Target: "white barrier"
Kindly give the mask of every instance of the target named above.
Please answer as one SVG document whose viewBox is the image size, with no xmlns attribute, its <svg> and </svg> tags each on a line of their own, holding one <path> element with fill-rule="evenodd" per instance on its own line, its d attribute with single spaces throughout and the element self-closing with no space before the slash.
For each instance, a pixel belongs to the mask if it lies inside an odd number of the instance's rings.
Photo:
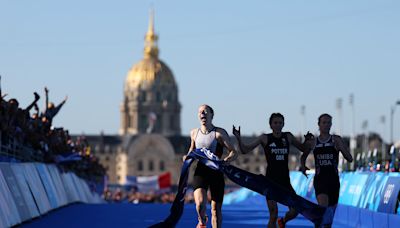
<svg viewBox="0 0 400 228">
<path fill-rule="evenodd" d="M 12 163 L 0 163 L 0 168 L 2 172 L 6 182 L 8 186 L 13 199 L 19 213 L 20 218 L 22 221 L 26 220 L 30 218 L 30 213 L 19 185 L 16 177 L 10 165 Z"/>
<path fill-rule="evenodd" d="M 43 183 L 43 185 L 45 189 L 50 202 L 51 208 L 54 209 L 60 207 L 61 205 L 59 202 L 54 184 L 51 177 L 49 173 L 46 165 L 41 163 L 36 163 L 35 166 Z"/>
<path fill-rule="evenodd" d="M 98 194 L 91 192 L 87 184 L 84 180 L 79 178 L 73 173 L 61 173 L 55 165 L 49 165 L 38 163 L 6 163 L 0 163 L 0 228 L 13 226 L 44 214 L 53 209 L 75 202 L 96 203 L 100 203 L 104 202 Z"/>
<path fill-rule="evenodd" d="M 24 163 L 20 165 L 24 168 L 24 173 L 32 194 L 34 198 L 40 214 L 44 214 L 48 212 L 51 208 L 50 202 L 46 193 L 46 191 L 41 180 L 34 163 Z"/>
<path fill-rule="evenodd" d="M 0 223 L 2 227 L 7 227 L 15 225 L 21 222 L 21 218 L 20 218 L 18 210 L 15 204 L 9 188 L 6 181 L 2 171 L 0 168 L 0 217 L 1 221 Z"/>
<path fill-rule="evenodd" d="M 79 197 L 75 186 L 72 177 L 72 173 L 62 173 L 61 176 L 66 190 L 67 196 L 69 203 L 77 202 L 79 201 Z"/>
<path fill-rule="evenodd" d="M 82 190 L 87 200 L 87 203 L 94 203 L 94 199 L 93 194 L 92 194 L 88 184 L 82 179 L 77 179 L 81 182 Z"/>
<path fill-rule="evenodd" d="M 65 191 L 64 186 L 61 179 L 59 170 L 58 169 L 55 165 L 47 165 L 49 172 L 54 184 L 59 201 L 61 207 L 62 206 L 66 205 L 68 203 L 67 196 Z"/>
<path fill-rule="evenodd" d="M 28 213 L 27 218 L 33 218 L 39 216 L 39 212 L 32 194 L 30 190 L 24 174 L 24 168 L 21 164 L 17 164 L 13 163 L 15 164 L 11 164 L 11 168 L 16 178 L 17 184 L 18 184 L 25 202 L 25 205 Z"/>
<path fill-rule="evenodd" d="M 84 202 L 87 203 L 89 202 L 87 197 L 84 191 L 84 186 L 86 185 L 87 187 L 86 183 L 84 184 L 82 184 L 81 179 L 79 179 L 73 172 L 72 177 L 73 181 L 77 191 L 79 198 L 80 199 Z"/>
</svg>

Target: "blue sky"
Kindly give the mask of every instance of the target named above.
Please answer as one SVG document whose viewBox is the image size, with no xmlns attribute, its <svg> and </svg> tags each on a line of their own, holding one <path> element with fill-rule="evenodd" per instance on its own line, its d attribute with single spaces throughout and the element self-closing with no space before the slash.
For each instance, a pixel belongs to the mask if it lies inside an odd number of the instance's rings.
<svg viewBox="0 0 400 228">
<path fill-rule="evenodd" d="M 120 119 L 119 106 L 123 96 L 123 84 L 128 70 L 143 57 L 144 37 L 148 24 L 149 10 L 152 4 L 155 10 L 155 29 L 159 36 L 160 58 L 172 69 L 179 87 L 179 98 L 182 105 L 182 134 L 187 135 L 190 129 L 198 126 L 196 114 L 198 105 L 208 103 L 215 108 L 215 124 L 230 130 L 232 124 L 241 125 L 243 134 L 257 134 L 270 131 L 267 121 L 271 112 L 280 112 L 286 116 L 286 130 L 297 134 L 305 129 L 317 132 L 317 117 L 324 112 L 332 114 L 334 118 L 333 130 L 349 136 L 352 128 L 352 114 L 349 99 L 350 94 L 354 94 L 355 121 L 356 133 L 364 132 L 361 127 L 363 121 L 368 121 L 368 131 L 383 133 L 385 140 L 389 139 L 390 109 L 400 97 L 400 13 L 400 1 L 347 0 L 329 1 L 174 1 L 93 1 L 7 0 L 0 0 L 0 71 L 3 91 L 16 98 L 25 106 L 33 99 L 33 90 L 43 95 L 43 88 L 46 84 L 50 90 L 50 100 L 58 103 L 68 94 L 69 100 L 53 122 L 57 126 L 64 126 L 74 133 L 98 134 L 102 130 L 108 134 L 118 133 Z M 394 118 L 395 139 L 400 139 L 400 106 L 396 107 Z M 341 119 L 335 109 L 338 98 L 343 100 Z M 299 113 L 302 105 L 306 107 L 304 116 Z M 386 123 L 380 122 L 381 116 L 386 116 Z"/>
</svg>

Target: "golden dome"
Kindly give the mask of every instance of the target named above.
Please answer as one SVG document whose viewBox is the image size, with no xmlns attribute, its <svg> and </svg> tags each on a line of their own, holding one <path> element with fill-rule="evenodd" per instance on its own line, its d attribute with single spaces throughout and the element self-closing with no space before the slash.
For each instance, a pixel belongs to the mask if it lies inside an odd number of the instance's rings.
<svg viewBox="0 0 400 228">
<path fill-rule="evenodd" d="M 156 83 L 160 85 L 175 85 L 175 81 L 172 72 L 167 65 L 160 60 L 155 58 L 145 58 L 138 63 L 133 66 L 128 72 L 125 85 L 127 89 L 133 89 L 138 87 L 143 86 L 147 88 Z"/>
<path fill-rule="evenodd" d="M 150 14 L 150 21 L 148 31 L 145 37 L 144 58 L 130 69 L 126 77 L 125 90 L 137 89 L 139 87 L 149 88 L 156 83 L 158 85 L 175 85 L 175 81 L 172 72 L 167 65 L 157 58 L 159 52 L 157 44 L 158 37 L 154 31 L 154 14 L 152 11 Z"/>
</svg>

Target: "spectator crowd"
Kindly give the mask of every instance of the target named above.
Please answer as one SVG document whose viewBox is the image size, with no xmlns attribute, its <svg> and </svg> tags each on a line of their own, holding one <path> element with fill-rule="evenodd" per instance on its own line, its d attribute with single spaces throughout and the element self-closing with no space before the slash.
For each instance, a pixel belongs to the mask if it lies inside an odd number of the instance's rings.
<svg viewBox="0 0 400 228">
<path fill-rule="evenodd" d="M 176 186 L 162 191 L 155 191 L 157 190 L 145 192 L 137 191 L 136 187 L 128 186 L 109 186 L 104 190 L 103 197 L 107 202 L 114 203 L 135 203 L 133 204 L 142 203 L 171 203 L 174 201 L 176 194 Z M 185 203 L 194 203 L 193 189 L 189 187 L 186 192 L 185 199 Z M 225 187 L 225 193 L 226 194 L 238 189 L 236 185 L 235 187 Z M 211 202 L 211 196 L 209 191 L 208 194 L 208 202 Z"/>
<path fill-rule="evenodd" d="M 17 99 L 13 98 L 6 100 L 7 94 L 2 94 L 0 88 L 0 161 L 13 162 L 33 162 L 56 163 L 62 169 L 66 171 L 73 171 L 79 176 L 88 180 L 97 182 L 103 180 L 106 170 L 90 152 L 90 145 L 83 135 L 74 140 L 70 136 L 69 131 L 61 127 L 54 127 L 52 124 L 54 118 L 59 112 L 68 99 L 67 95 L 64 100 L 57 105 L 49 101 L 49 89 L 45 86 L 45 107 L 42 113 L 39 109 L 38 101 L 40 100 L 40 95 L 36 92 L 33 93 L 34 97 L 32 103 L 25 107 L 21 107 Z"/>
</svg>

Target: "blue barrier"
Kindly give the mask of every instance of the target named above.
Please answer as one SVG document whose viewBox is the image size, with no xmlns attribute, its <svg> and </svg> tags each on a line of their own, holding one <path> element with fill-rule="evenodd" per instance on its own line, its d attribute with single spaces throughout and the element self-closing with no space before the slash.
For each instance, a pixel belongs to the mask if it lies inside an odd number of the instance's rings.
<svg viewBox="0 0 400 228">
<path fill-rule="evenodd" d="M 399 226 L 400 222 L 400 216 L 395 214 L 391 214 L 379 212 L 375 212 L 370 210 L 346 205 L 339 204 L 336 210 L 334 220 L 334 224 L 339 226 L 344 225 L 352 227 L 392 227 L 394 228 Z"/>
<path fill-rule="evenodd" d="M 352 206 L 358 208 L 367 209 L 374 212 L 381 212 L 389 214 L 400 214 L 400 209 L 397 204 L 400 190 L 400 173 L 386 173 L 364 172 L 347 172 L 340 174 L 341 185 L 339 199 L 339 204 L 343 205 Z M 316 201 L 313 184 L 313 180 L 314 174 L 310 174 L 307 179 L 301 172 L 291 171 L 290 176 L 292 185 L 297 194 L 314 202 Z M 237 203 L 248 200 L 254 195 L 248 190 L 240 190 L 226 195 L 224 203 L 227 204 Z"/>
</svg>

